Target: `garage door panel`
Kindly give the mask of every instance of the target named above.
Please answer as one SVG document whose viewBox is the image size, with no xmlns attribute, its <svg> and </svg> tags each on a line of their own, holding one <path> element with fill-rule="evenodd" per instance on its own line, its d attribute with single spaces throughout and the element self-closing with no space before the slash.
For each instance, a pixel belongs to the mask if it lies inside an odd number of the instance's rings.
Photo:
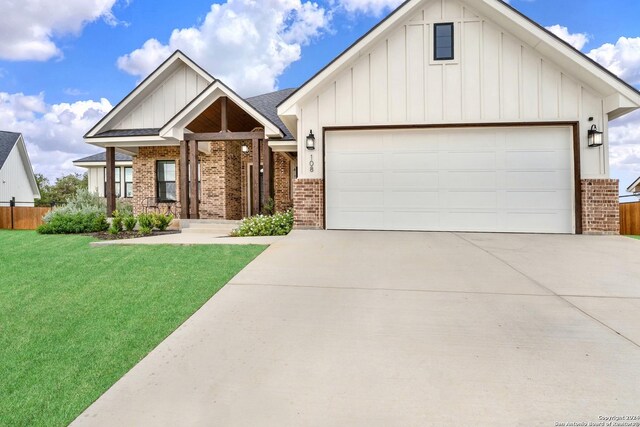
<svg viewBox="0 0 640 427">
<path fill-rule="evenodd" d="M 384 172 L 380 171 L 381 172 L 337 172 L 335 173 L 333 182 L 331 182 L 331 186 L 328 190 L 338 189 L 347 190 L 366 190 L 382 188 L 384 184 Z"/>
<path fill-rule="evenodd" d="M 493 171 L 443 171 L 440 175 L 441 188 L 446 189 L 466 189 L 470 187 L 477 189 L 495 189 L 497 185 L 498 172 Z"/>
<path fill-rule="evenodd" d="M 519 232 L 526 228 L 528 232 L 541 233 L 557 233 L 558 224 L 568 228 L 572 225 L 569 219 L 570 211 L 556 211 L 554 212 L 511 212 L 507 213 L 507 231 L 514 232 Z"/>
<path fill-rule="evenodd" d="M 439 226 L 440 222 L 440 211 L 418 210 L 409 211 L 395 210 L 386 212 L 385 230 L 397 230 L 401 231 L 412 230 L 426 230 L 433 229 Z"/>
<path fill-rule="evenodd" d="M 479 151 L 471 152 L 467 151 L 457 152 L 448 151 L 441 154 L 440 168 L 451 170 L 462 170 L 466 171 L 479 170 L 496 170 L 496 152 Z"/>
<path fill-rule="evenodd" d="M 497 209 L 498 201 L 498 192 L 494 191 L 450 191 L 444 193 L 445 206 L 449 208 L 462 209 Z"/>
<path fill-rule="evenodd" d="M 572 130 L 568 127 L 551 128 L 501 128 L 362 131 L 333 131 L 327 133 L 325 143 L 326 216 L 328 228 L 334 229 L 531 232 L 552 233 L 572 233 L 574 225 Z"/>
<path fill-rule="evenodd" d="M 361 153 L 343 153 L 328 155 L 326 159 L 327 170 L 346 171 L 354 172 L 355 171 L 380 171 L 384 169 L 384 154 L 381 152 L 365 152 Z"/>
<path fill-rule="evenodd" d="M 508 191 L 505 193 L 507 209 L 539 209 L 543 206 L 555 210 L 569 211 L 571 208 L 571 190 L 558 190 L 556 191 Z"/>
<path fill-rule="evenodd" d="M 363 208 L 364 207 L 374 210 L 384 208 L 384 191 L 382 190 L 377 191 L 360 189 L 360 190 L 344 191 L 346 190 L 333 191 L 327 195 L 327 202 L 328 206 L 336 206 L 343 209 Z"/>
<path fill-rule="evenodd" d="M 543 151 L 524 150 L 520 151 L 508 151 L 506 154 L 506 161 L 505 168 L 508 170 L 526 169 L 530 170 L 535 169 L 567 169 L 571 163 L 570 153 L 567 151 Z"/>
<path fill-rule="evenodd" d="M 429 191 L 419 191 L 397 190 L 387 190 L 385 193 L 384 206 L 403 209 L 412 208 L 437 208 L 440 204 L 440 195 L 437 190 Z"/>
<path fill-rule="evenodd" d="M 408 188 L 435 189 L 439 188 L 439 174 L 437 171 L 431 172 L 413 172 L 391 171 L 384 175 L 384 183 L 388 186 L 394 188 Z"/>
<path fill-rule="evenodd" d="M 384 211 L 366 210 L 357 210 L 341 209 L 339 210 L 327 209 L 327 228 L 334 229 L 370 230 L 376 230 L 385 229 L 384 216 Z"/>
<path fill-rule="evenodd" d="M 408 151 L 403 153 L 392 152 L 387 157 L 387 162 L 385 166 L 387 169 L 400 170 L 410 170 L 414 171 L 427 170 L 437 171 L 439 167 L 439 157 L 438 152 L 412 151 Z"/>
<path fill-rule="evenodd" d="M 548 171 L 507 171 L 505 174 L 506 179 L 505 186 L 507 190 L 524 189 L 566 189 L 569 185 L 568 180 L 571 174 L 569 171 L 546 170 Z"/>
</svg>

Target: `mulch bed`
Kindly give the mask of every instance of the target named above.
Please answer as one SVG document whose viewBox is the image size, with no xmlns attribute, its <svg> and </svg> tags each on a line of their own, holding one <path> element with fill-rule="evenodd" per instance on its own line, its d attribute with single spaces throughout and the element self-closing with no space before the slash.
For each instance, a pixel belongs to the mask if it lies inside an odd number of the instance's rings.
<svg viewBox="0 0 640 427">
<path fill-rule="evenodd" d="M 143 237 L 157 236 L 173 234 L 178 234 L 181 232 L 178 230 L 168 230 L 166 231 L 154 231 L 150 234 L 146 235 L 143 235 L 138 232 L 134 231 L 132 232 L 124 231 L 115 235 L 111 234 L 108 232 L 100 232 L 87 234 L 100 240 L 122 240 Z"/>
</svg>

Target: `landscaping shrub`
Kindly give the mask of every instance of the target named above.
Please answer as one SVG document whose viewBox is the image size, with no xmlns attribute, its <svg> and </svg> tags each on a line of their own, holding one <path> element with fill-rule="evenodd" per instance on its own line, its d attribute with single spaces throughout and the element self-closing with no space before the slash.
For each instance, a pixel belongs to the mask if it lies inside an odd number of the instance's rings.
<svg viewBox="0 0 640 427">
<path fill-rule="evenodd" d="M 138 219 L 139 229 L 140 233 L 144 235 L 151 234 L 154 227 L 154 223 L 153 214 L 141 213 L 143 214 L 138 215 Z"/>
<path fill-rule="evenodd" d="M 269 198 L 264 204 L 262 208 L 261 214 L 266 216 L 270 216 L 275 214 L 275 201 L 273 198 Z"/>
<path fill-rule="evenodd" d="M 123 224 L 126 231 L 130 232 L 134 231 L 137 221 L 136 217 L 132 215 L 128 215 L 123 218 Z"/>
<path fill-rule="evenodd" d="M 293 210 L 289 210 L 283 213 L 277 213 L 273 215 L 258 215 L 244 219 L 239 227 L 232 232 L 232 236 L 237 237 L 264 236 L 276 236 L 287 235 L 293 228 Z"/>
<path fill-rule="evenodd" d="M 156 228 L 161 231 L 165 231 L 173 220 L 175 217 L 171 214 L 167 215 L 160 213 L 153 213 L 152 216 L 152 225 Z"/>
<path fill-rule="evenodd" d="M 78 212 L 76 213 L 69 213 L 57 214 L 50 217 L 48 221 L 37 228 L 37 232 L 41 234 L 72 234 L 98 232 L 105 231 L 110 227 L 106 220 L 106 216 L 102 213 L 88 212 Z"/>
<path fill-rule="evenodd" d="M 114 212 L 113 210 L 111 225 L 109 228 L 109 233 L 114 235 L 119 233 L 123 231 L 123 218 L 119 211 L 115 210 Z"/>
</svg>

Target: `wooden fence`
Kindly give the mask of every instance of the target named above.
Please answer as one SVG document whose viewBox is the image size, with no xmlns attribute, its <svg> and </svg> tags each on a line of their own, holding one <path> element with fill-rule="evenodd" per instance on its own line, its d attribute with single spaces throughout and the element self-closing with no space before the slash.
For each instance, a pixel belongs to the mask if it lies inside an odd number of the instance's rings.
<svg viewBox="0 0 640 427">
<path fill-rule="evenodd" d="M 48 207 L 0 207 L 0 229 L 30 230 L 34 230 L 43 223 L 42 217 L 52 209 Z"/>
<path fill-rule="evenodd" d="M 625 235 L 640 235 L 640 202 L 636 202 L 632 203 L 620 203 L 620 234 Z"/>
</svg>

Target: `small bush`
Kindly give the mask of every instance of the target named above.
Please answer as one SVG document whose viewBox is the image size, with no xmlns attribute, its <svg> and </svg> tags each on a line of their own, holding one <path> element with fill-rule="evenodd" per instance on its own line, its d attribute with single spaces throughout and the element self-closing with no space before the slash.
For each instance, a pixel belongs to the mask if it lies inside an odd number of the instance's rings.
<svg viewBox="0 0 640 427">
<path fill-rule="evenodd" d="M 123 218 L 123 224 L 126 231 L 130 232 L 134 231 L 137 221 L 136 217 L 132 215 L 128 215 Z"/>
<path fill-rule="evenodd" d="M 81 212 L 68 214 L 62 213 L 58 214 L 56 210 L 54 215 L 50 217 L 48 222 L 38 227 L 36 231 L 41 234 L 73 234 L 99 232 L 106 231 L 109 227 L 106 217 L 103 213 L 83 213 Z"/>
<path fill-rule="evenodd" d="M 160 213 L 152 214 L 152 225 L 156 228 L 161 231 L 165 231 L 173 220 L 174 216 L 171 214 L 167 215 Z"/>
<path fill-rule="evenodd" d="M 154 226 L 153 214 L 143 213 L 139 215 L 138 216 L 138 222 L 140 229 L 140 231 L 145 230 L 149 230 L 149 233 L 142 233 L 145 234 L 149 234 L 153 228 Z"/>
<path fill-rule="evenodd" d="M 293 228 L 293 210 L 288 210 L 287 212 L 274 214 L 269 216 L 265 215 L 258 215 L 244 219 L 240 226 L 232 232 L 232 236 L 237 237 L 264 236 L 278 236 L 287 235 Z"/>
<path fill-rule="evenodd" d="M 109 233 L 113 235 L 115 235 L 123 231 L 123 217 L 119 211 L 115 210 L 112 215 L 112 219 L 110 228 L 109 229 Z"/>
</svg>

